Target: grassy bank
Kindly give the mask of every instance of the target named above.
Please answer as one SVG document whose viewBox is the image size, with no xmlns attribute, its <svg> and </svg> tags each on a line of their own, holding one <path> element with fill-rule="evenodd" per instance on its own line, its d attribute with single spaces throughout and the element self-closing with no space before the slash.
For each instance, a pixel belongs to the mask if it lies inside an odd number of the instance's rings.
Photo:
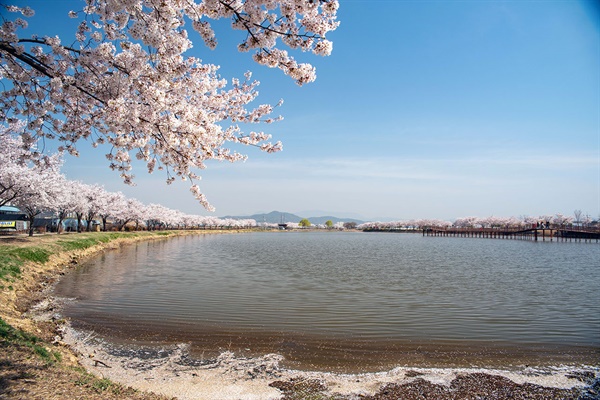
<svg viewBox="0 0 600 400">
<path fill-rule="evenodd" d="M 163 239 L 170 236 L 200 233 L 192 231 L 161 231 L 157 232 L 100 232 L 38 235 L 33 237 L 21 236 L 0 236 L 0 358 L 0 397 L 19 399 L 73 398 L 84 399 L 165 399 L 161 396 L 139 392 L 88 373 L 78 365 L 76 355 L 55 340 L 60 322 L 35 321 L 27 315 L 27 311 L 46 296 L 44 289 L 51 286 L 59 277 L 86 259 L 103 251 L 139 241 Z"/>
<path fill-rule="evenodd" d="M 43 235 L 31 237 L 17 236 L 8 236 L 0 238 L 0 282 L 11 283 L 20 278 L 23 266 L 27 263 L 43 265 L 49 261 L 51 256 L 64 255 L 64 253 L 84 250 L 121 239 L 129 241 L 141 238 L 165 237 L 176 233 L 169 232 L 89 232 L 79 234 Z"/>
</svg>

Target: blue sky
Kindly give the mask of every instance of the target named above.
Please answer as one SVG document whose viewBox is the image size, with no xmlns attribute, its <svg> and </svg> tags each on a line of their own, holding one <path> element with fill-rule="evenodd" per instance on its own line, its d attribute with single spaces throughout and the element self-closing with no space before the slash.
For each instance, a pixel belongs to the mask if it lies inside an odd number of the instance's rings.
<svg viewBox="0 0 600 400">
<path fill-rule="evenodd" d="M 217 210 L 216 215 L 241 215 L 278 210 L 310 216 L 325 212 L 371 220 L 421 218 L 453 219 L 464 216 L 570 214 L 577 208 L 597 219 L 600 214 L 600 13 L 593 1 L 421 1 L 341 0 L 339 15 L 341 26 L 327 37 L 335 43 L 332 56 L 324 58 L 299 53 L 296 58 L 316 64 L 318 80 L 301 88 L 279 71 L 253 64 L 250 54 L 234 50 L 242 35 L 223 26 L 217 31 L 218 49 L 211 52 L 199 41 L 191 52 L 205 61 L 220 65 L 223 78 L 240 77 L 249 69 L 261 83 L 259 102 L 286 101 L 279 110 L 286 119 L 265 129 L 284 144 L 283 152 L 267 155 L 253 148 L 247 149 L 249 160 L 243 164 L 213 163 L 202 174 L 201 187 Z M 193 214 L 208 214 L 194 201 L 184 181 L 167 187 L 161 174 L 148 175 L 142 165 L 136 170 L 137 187 L 123 186 L 118 175 L 109 170 L 101 152 L 91 152 L 84 143 L 80 160 L 68 156 L 64 171 L 72 179 L 104 184 L 108 190 L 119 190 L 146 203 L 155 202 Z M 72 1 L 28 1 L 38 12 L 30 27 L 43 35 L 62 34 L 55 18 L 80 3 Z"/>
</svg>

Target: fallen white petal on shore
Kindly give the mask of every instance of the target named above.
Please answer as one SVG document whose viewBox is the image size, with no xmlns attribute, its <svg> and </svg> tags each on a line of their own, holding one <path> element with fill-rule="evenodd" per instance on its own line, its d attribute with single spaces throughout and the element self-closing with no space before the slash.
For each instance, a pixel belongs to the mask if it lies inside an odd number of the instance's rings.
<svg viewBox="0 0 600 400">
<path fill-rule="evenodd" d="M 205 360 L 199 363 L 190 362 L 187 345 L 177 345 L 160 355 L 139 357 L 128 355 L 115 355 L 108 345 L 90 335 L 65 325 L 62 340 L 78 353 L 82 365 L 96 375 L 145 391 L 149 391 L 185 400 L 268 400 L 279 399 L 283 396 L 278 389 L 268 386 L 275 381 L 286 381 L 292 379 L 311 379 L 320 381 L 328 388 L 329 392 L 344 395 L 373 395 L 383 386 L 390 383 L 404 384 L 420 378 L 439 385 L 449 385 L 458 375 L 477 373 L 503 376 L 518 384 L 530 383 L 547 387 L 562 388 L 584 387 L 585 383 L 568 375 L 577 369 L 569 366 L 539 369 L 529 367 L 516 371 L 475 368 L 424 368 L 400 367 L 384 372 L 357 374 L 343 374 L 323 372 L 290 370 L 280 367 L 281 356 L 274 354 L 251 358 L 237 357 L 232 352 L 225 352 L 213 360 Z M 598 375 L 597 368 L 588 367 Z"/>
</svg>

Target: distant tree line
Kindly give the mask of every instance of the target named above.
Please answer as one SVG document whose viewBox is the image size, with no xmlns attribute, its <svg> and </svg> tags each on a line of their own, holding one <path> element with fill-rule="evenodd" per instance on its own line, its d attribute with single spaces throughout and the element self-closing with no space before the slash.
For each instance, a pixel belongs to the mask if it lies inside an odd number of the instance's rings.
<svg viewBox="0 0 600 400">
<path fill-rule="evenodd" d="M 443 228 L 447 227 L 464 228 L 531 228 L 533 225 L 538 227 L 543 226 L 547 227 L 554 226 L 562 227 L 575 225 L 584 227 L 597 224 L 589 215 L 583 217 L 581 211 L 575 210 L 574 217 L 566 216 L 560 213 L 550 215 L 511 217 L 499 217 L 493 216 L 481 218 L 472 216 L 458 218 L 453 222 L 436 219 L 420 219 L 402 220 L 386 222 L 367 222 L 356 226 L 357 229 L 364 230 L 419 230 L 427 228 Z"/>
</svg>

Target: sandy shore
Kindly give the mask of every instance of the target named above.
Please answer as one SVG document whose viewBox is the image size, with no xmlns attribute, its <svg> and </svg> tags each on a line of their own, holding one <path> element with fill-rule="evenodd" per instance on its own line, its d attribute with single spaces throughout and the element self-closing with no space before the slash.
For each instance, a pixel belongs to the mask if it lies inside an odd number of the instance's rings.
<svg viewBox="0 0 600 400">
<path fill-rule="evenodd" d="M 74 330 L 60 315 L 60 300 L 52 297 L 51 286 L 62 275 L 82 260 L 109 249 L 141 240 L 157 239 L 157 237 L 132 237 L 92 247 L 84 251 L 60 253 L 43 265 L 32 265 L 23 273 L 22 282 L 14 282 L 15 290 L 0 292 L 0 300 L 3 305 L 0 316 L 10 324 L 31 332 L 41 334 L 51 346 L 65 353 L 65 363 L 77 363 L 101 379 L 106 378 L 144 392 L 151 392 L 171 398 L 186 399 L 318 399 L 466 398 L 495 398 L 586 399 L 597 398 L 600 389 L 598 365 L 585 367 L 563 366 L 541 368 L 527 367 L 506 369 L 439 368 L 400 367 L 378 373 L 346 374 L 301 371 L 283 368 L 281 355 L 270 354 L 254 358 L 245 358 L 226 352 L 213 359 L 195 360 L 190 357 L 187 344 L 158 349 L 136 349 L 118 348 L 99 339 L 93 333 Z M 10 398 L 29 398 L 17 395 L 0 367 L 0 383 L 0 394 Z M 115 398 L 132 398 L 127 395 Z"/>
</svg>

